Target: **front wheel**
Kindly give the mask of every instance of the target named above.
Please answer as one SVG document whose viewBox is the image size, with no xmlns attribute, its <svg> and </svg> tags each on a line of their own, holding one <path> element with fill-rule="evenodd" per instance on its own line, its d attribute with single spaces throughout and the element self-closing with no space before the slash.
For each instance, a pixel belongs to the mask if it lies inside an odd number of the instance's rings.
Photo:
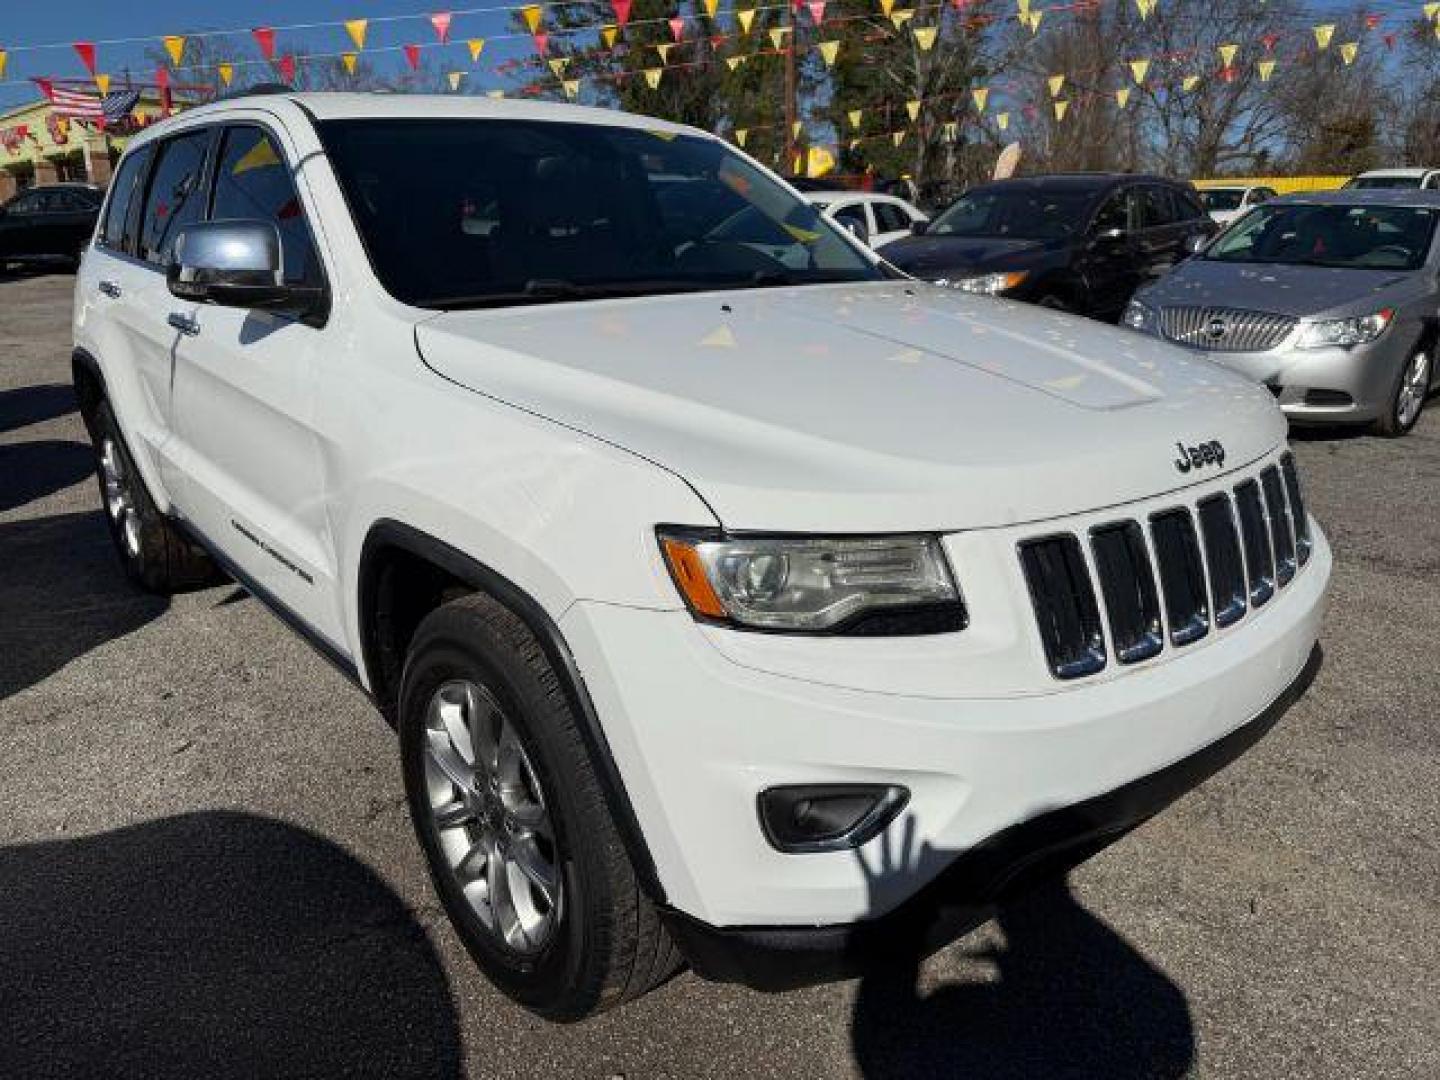
<svg viewBox="0 0 1440 1080">
<path fill-rule="evenodd" d="M 1377 432 L 1388 437 L 1398 437 L 1409 433 L 1417 423 L 1424 408 L 1430 387 L 1432 362 L 1430 353 L 1424 348 L 1419 348 L 1409 357 L 1401 371 L 1389 404 L 1385 412 L 1376 423 Z"/>
<path fill-rule="evenodd" d="M 462 940 L 482 971 L 506 994 L 542 1016 L 557 1020 L 578 1020 L 644 993 L 676 972 L 681 959 L 634 875 L 562 684 L 530 630 L 512 611 L 482 593 L 447 602 L 424 619 L 414 635 L 405 666 L 399 713 L 402 767 L 409 808 L 436 890 Z"/>
</svg>

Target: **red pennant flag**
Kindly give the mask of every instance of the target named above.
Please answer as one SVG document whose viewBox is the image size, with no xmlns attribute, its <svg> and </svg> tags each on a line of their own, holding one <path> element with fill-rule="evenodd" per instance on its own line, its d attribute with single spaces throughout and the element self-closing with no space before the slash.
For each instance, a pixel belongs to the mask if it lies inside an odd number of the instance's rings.
<svg viewBox="0 0 1440 1080">
<path fill-rule="evenodd" d="M 616 19 L 617 25 L 622 28 L 626 25 L 631 13 L 632 0 L 612 0 L 612 4 Z"/>
<path fill-rule="evenodd" d="M 1236 69 L 1232 66 L 1227 66 L 1222 69 L 1221 74 L 1223 81 L 1227 83 L 1233 83 L 1236 76 Z"/>
<path fill-rule="evenodd" d="M 439 40 L 443 44 L 448 42 L 452 16 L 450 12 L 439 12 L 431 15 L 430 20 Z"/>
<path fill-rule="evenodd" d="M 414 44 L 407 44 L 403 46 L 404 55 L 411 70 L 418 70 L 419 65 L 420 53 L 419 46 Z"/>
<path fill-rule="evenodd" d="M 163 91 L 169 88 L 169 70 L 163 65 L 156 67 L 155 80 L 157 88 Z"/>
<path fill-rule="evenodd" d="M 275 31 L 268 27 L 259 27 L 251 31 L 260 49 L 262 56 L 267 60 L 273 60 L 275 52 Z"/>
<path fill-rule="evenodd" d="M 820 25 L 823 21 L 826 5 L 826 0 L 808 0 L 807 5 L 809 11 L 815 25 Z"/>
<path fill-rule="evenodd" d="M 1365 18 L 1365 24 L 1368 30 L 1375 30 L 1383 19 L 1383 15 L 1377 14 L 1367 14 Z"/>
<path fill-rule="evenodd" d="M 161 108 L 163 115 L 167 117 L 173 114 L 173 99 L 168 68 L 162 64 L 156 68 L 156 84 L 161 96 Z"/>
<path fill-rule="evenodd" d="M 1279 35 L 1274 33 L 1269 33 L 1262 36 L 1261 40 L 1267 52 L 1273 52 L 1275 46 L 1279 39 Z"/>
<path fill-rule="evenodd" d="M 286 54 L 280 58 L 276 65 L 279 73 L 284 82 L 293 84 L 296 73 L 296 62 L 294 56 L 290 54 Z"/>
<path fill-rule="evenodd" d="M 52 80 L 44 78 L 34 78 L 33 80 L 47 100 L 53 100 L 53 84 Z M 25 135 L 22 131 L 22 137 Z"/>
<path fill-rule="evenodd" d="M 73 43 L 73 47 L 88 72 L 93 76 L 96 72 L 96 48 L 92 42 L 78 41 Z"/>
<path fill-rule="evenodd" d="M 1383 40 L 1387 48 L 1393 50 L 1396 40 L 1396 33 L 1388 33 L 1384 35 Z"/>
<path fill-rule="evenodd" d="M 544 31 L 540 31 L 533 35 L 533 41 L 538 54 L 543 55 L 547 52 L 548 46 L 548 33 Z"/>
<path fill-rule="evenodd" d="M 684 32 L 685 21 L 683 17 L 679 16 L 675 16 L 667 20 L 674 40 L 678 43 L 682 40 Z"/>
</svg>

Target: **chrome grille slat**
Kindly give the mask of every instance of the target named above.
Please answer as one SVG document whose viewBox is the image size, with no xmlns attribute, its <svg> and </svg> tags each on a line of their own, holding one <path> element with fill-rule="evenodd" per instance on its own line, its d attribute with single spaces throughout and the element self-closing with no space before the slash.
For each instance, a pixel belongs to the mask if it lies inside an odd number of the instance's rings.
<svg viewBox="0 0 1440 1080">
<path fill-rule="evenodd" d="M 1275 348 L 1291 333 L 1298 321 L 1294 317 L 1273 313 L 1215 306 L 1179 306 L 1162 308 L 1160 312 L 1160 327 L 1164 337 L 1175 343 L 1214 352 L 1242 352 L 1265 351 Z M 1213 329 L 1222 327 L 1218 336 Z"/>
</svg>

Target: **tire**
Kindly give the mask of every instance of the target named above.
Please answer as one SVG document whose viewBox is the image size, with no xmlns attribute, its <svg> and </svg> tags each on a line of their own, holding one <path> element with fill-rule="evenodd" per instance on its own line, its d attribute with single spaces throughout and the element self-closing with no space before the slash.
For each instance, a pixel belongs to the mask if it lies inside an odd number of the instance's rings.
<svg viewBox="0 0 1440 1080">
<path fill-rule="evenodd" d="M 1384 413 L 1375 423 L 1375 432 L 1386 437 L 1399 437 L 1408 434 L 1415 426 L 1423 412 L 1433 374 L 1433 353 L 1422 345 L 1410 354 L 1398 375 Z"/>
<path fill-rule="evenodd" d="M 164 595 L 212 583 L 220 576 L 208 555 L 180 532 L 176 526 L 157 509 L 123 439 L 109 404 L 103 401 L 98 405 L 92 426 L 96 468 L 102 508 L 117 553 L 128 577 L 143 589 Z"/>
<path fill-rule="evenodd" d="M 514 1000 L 551 1021 L 576 1021 L 641 995 L 672 977 L 682 958 L 638 884 L 563 686 L 533 634 L 513 612 L 487 595 L 476 593 L 444 603 L 420 622 L 407 655 L 398 707 L 402 770 L 411 817 L 437 893 L 469 953 L 492 982 Z"/>
</svg>

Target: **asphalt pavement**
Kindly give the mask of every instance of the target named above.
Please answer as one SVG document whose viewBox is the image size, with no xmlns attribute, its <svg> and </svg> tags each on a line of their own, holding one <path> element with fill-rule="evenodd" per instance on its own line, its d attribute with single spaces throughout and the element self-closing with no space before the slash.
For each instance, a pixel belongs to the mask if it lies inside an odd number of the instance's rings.
<svg viewBox="0 0 1440 1080">
<path fill-rule="evenodd" d="M 84 434 L 69 387 L 69 275 L 0 276 L 0 1077 L 927 1077 L 1436 1077 L 1440 1041 L 1440 399 L 1406 440 L 1332 431 L 1296 435 L 1295 446 L 1312 507 L 1337 550 L 1323 670 L 1309 693 L 1251 753 L 1131 836 L 919 967 L 784 995 L 763 995 L 682 975 L 648 997 L 581 1026 L 551 1027 L 508 1003 L 474 970 L 432 896 L 404 809 L 392 732 L 362 697 L 243 591 L 228 585 L 163 600 L 127 586 L 108 545 Z"/>
</svg>

